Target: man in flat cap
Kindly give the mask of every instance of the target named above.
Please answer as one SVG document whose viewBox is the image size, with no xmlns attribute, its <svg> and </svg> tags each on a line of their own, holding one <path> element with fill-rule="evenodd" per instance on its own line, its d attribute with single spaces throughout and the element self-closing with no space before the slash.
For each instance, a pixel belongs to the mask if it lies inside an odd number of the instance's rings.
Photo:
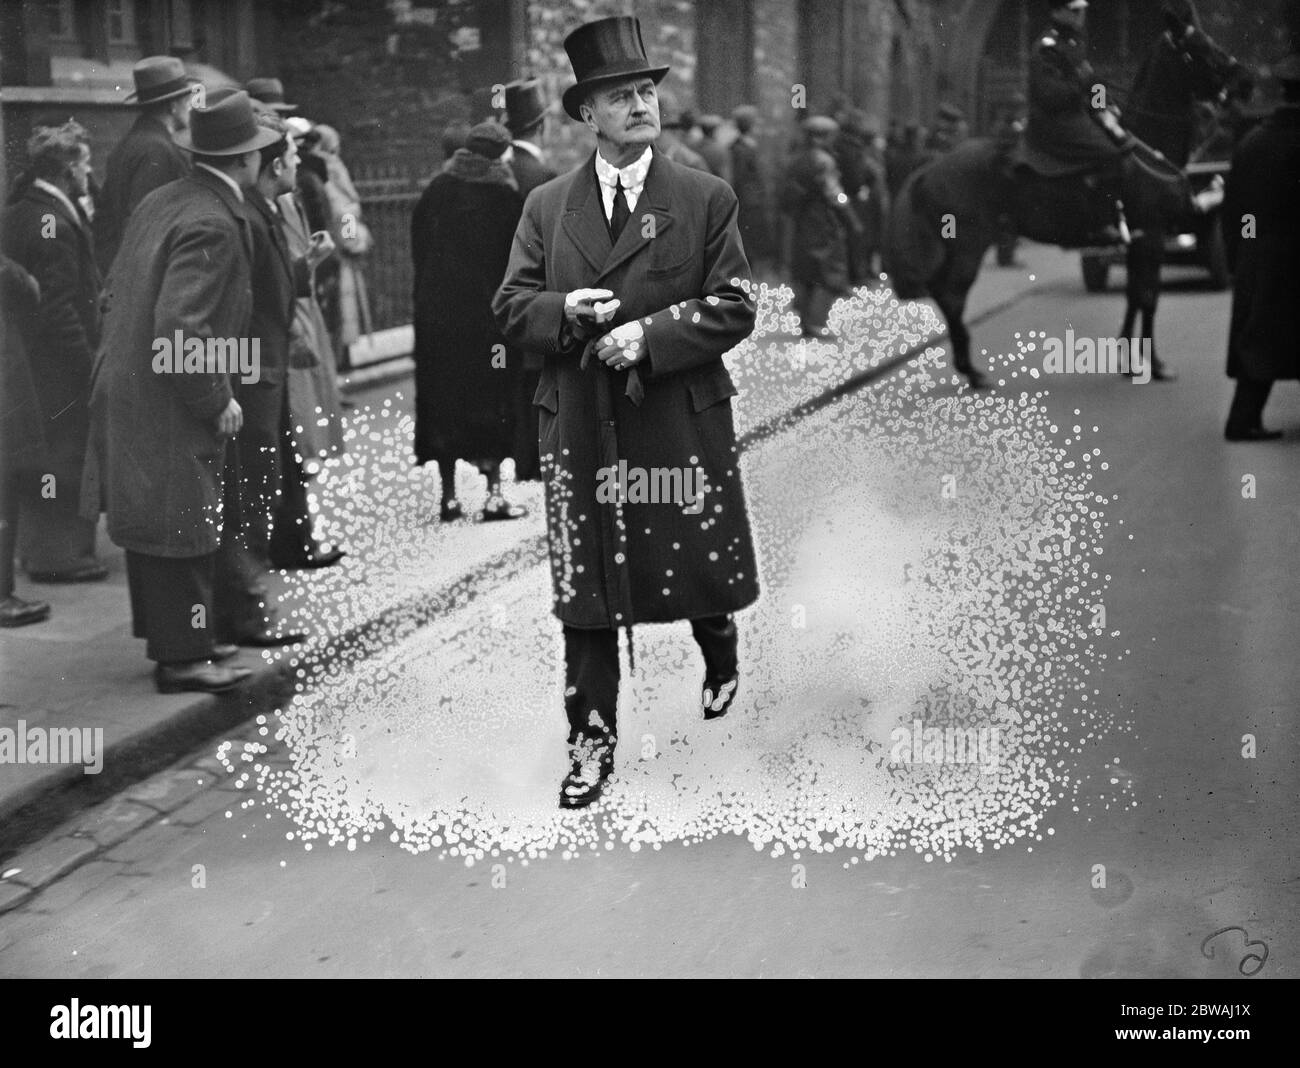
<svg viewBox="0 0 1300 1068">
<path fill-rule="evenodd" d="M 807 338 L 824 337 L 829 313 L 835 300 L 851 291 L 850 238 L 861 231 L 861 224 L 844 189 L 833 151 L 840 126 L 830 117 L 815 115 L 804 120 L 805 147 L 790 163 L 782 196 L 782 207 L 792 219 L 793 226 L 791 275 L 795 292 L 794 306 L 800 317 L 802 335 Z"/>
<path fill-rule="evenodd" d="M 118 250 L 126 224 L 139 202 L 151 191 L 189 173 L 189 159 L 176 142 L 176 137 L 188 130 L 190 110 L 198 80 L 187 75 L 180 59 L 168 56 L 152 56 L 137 61 L 133 71 L 135 89 L 126 99 L 140 111 L 127 136 L 113 148 L 107 159 L 105 179 L 95 214 L 96 253 L 102 271 L 106 274 Z"/>
<path fill-rule="evenodd" d="M 563 626 L 571 767 L 561 789 L 560 805 L 576 809 L 597 799 L 613 769 L 619 672 L 618 628 L 688 619 L 705 661 L 700 710 L 706 719 L 725 715 L 740 682 L 734 613 L 758 597 L 756 565 L 742 487 L 730 400 L 737 391 L 721 357 L 752 332 L 757 309 L 746 287 L 749 273 L 737 227 L 737 196 L 714 175 L 673 163 L 654 145 L 660 130 L 657 86 L 668 70 L 647 60 L 638 20 L 621 15 L 580 26 L 564 42 L 578 81 L 563 94 L 564 110 L 596 135 L 596 151 L 575 170 L 533 191 L 525 206 L 494 310 L 507 341 L 546 356 L 538 393 L 555 611 Z"/>
</svg>

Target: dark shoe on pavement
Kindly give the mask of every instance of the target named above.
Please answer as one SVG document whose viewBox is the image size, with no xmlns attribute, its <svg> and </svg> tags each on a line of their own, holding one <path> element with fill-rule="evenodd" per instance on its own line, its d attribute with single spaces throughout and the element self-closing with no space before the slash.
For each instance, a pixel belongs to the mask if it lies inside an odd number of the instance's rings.
<svg viewBox="0 0 1300 1068">
<path fill-rule="evenodd" d="M 34 582 L 45 584 L 60 584 L 85 583 L 102 581 L 108 577 L 109 572 L 107 567 L 96 562 L 85 562 L 66 569 L 30 572 L 28 577 Z"/>
<path fill-rule="evenodd" d="M 307 636 L 305 632 L 285 630 L 280 630 L 274 625 L 268 625 L 259 629 L 241 633 L 234 636 L 234 640 L 238 645 L 264 647 L 268 648 L 294 644 L 304 641 Z"/>
<path fill-rule="evenodd" d="M 189 663 L 156 665 L 154 675 L 157 688 L 160 693 L 195 692 L 222 692 L 230 689 L 247 679 L 251 674 L 251 670 L 247 668 L 221 666 L 210 660 Z"/>
<path fill-rule="evenodd" d="M 969 386 L 973 390 L 979 390 L 988 388 L 989 384 L 988 380 L 984 374 L 973 366 L 963 368 L 955 368 L 958 372 L 966 378 Z"/>
<path fill-rule="evenodd" d="M 575 809 L 587 807 L 600 797 L 606 784 L 613 773 L 614 757 L 614 743 L 600 739 L 584 738 L 570 747 L 571 769 L 561 786 L 560 797 L 560 808 Z"/>
<path fill-rule="evenodd" d="M 0 602 L 0 627 L 11 628 L 42 622 L 50 616 L 51 610 L 49 603 L 37 601 L 30 602 L 12 595 Z"/>
<path fill-rule="evenodd" d="M 512 505 L 505 501 L 504 497 L 498 495 L 488 498 L 481 515 L 483 522 L 494 521 L 511 520 L 521 518 L 528 514 L 528 508 L 518 505 Z"/>
<path fill-rule="evenodd" d="M 738 688 L 739 674 L 727 679 L 706 678 L 702 688 L 702 706 L 705 720 L 709 720 L 721 718 L 726 715 L 734 701 Z"/>
<path fill-rule="evenodd" d="M 1280 431 L 1267 430 L 1260 426 L 1242 430 L 1230 427 L 1225 429 L 1225 439 L 1230 442 L 1251 442 L 1270 441 L 1280 439 L 1284 434 Z"/>
<path fill-rule="evenodd" d="M 441 522 L 448 522 L 463 518 L 463 508 L 458 500 L 452 499 L 441 503 L 439 516 Z"/>
</svg>

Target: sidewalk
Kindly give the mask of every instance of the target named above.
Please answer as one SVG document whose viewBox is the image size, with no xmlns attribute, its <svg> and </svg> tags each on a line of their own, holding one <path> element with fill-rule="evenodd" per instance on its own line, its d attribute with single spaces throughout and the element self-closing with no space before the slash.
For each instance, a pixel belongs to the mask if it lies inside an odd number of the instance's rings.
<svg viewBox="0 0 1300 1068">
<path fill-rule="evenodd" d="M 50 601 L 54 612 L 46 623 L 0 633 L 0 730 L 75 728 L 103 731 L 102 772 L 86 775 L 83 764 L 0 763 L 0 859 L 86 807 L 104 799 L 259 714 L 268 714 L 292 698 L 295 663 L 292 650 L 243 649 L 233 662 L 254 669 L 245 685 L 225 695 L 157 694 L 141 642 L 131 636 L 123 553 L 100 532 L 101 558 L 111 571 L 106 583 L 69 586 L 37 586 L 20 575 L 19 595 Z M 433 519 L 416 532 L 422 557 L 417 574 L 378 573 L 369 550 L 375 542 L 396 536 L 377 515 L 368 531 L 345 530 L 336 537 L 350 556 L 326 572 L 272 573 L 272 589 L 288 618 L 303 621 L 314 636 L 304 655 L 313 660 L 343 656 L 357 632 L 395 614 L 415 628 L 545 557 L 545 532 L 541 485 L 515 486 L 512 497 L 530 508 L 530 516 L 517 522 L 484 525 L 467 521 L 441 526 L 436 522 L 436 475 L 431 469 L 404 473 L 417 492 L 407 506 Z M 870 338 L 870 353 L 796 342 L 788 335 L 768 339 L 760 361 L 750 353 L 730 362 L 738 388 L 737 430 L 745 444 L 852 388 L 889 367 L 924 351 L 937 337 L 908 333 L 904 326 Z M 1047 285 L 1081 289 L 1077 257 L 1031 245 L 1020 252 L 1026 269 L 986 268 L 970 297 L 968 323 Z M 401 434 L 411 406 L 409 373 L 389 386 L 402 394 L 390 408 L 373 401 L 369 427 L 382 426 Z M 362 599 L 366 611 L 341 622 L 319 608 L 323 591 Z M 458 478 L 469 510 L 482 496 L 481 479 L 463 465 Z M 319 526 L 329 539 L 330 511 L 324 509 Z M 346 463 L 325 473 L 326 482 L 345 474 Z M 359 408 L 347 417 L 354 430 L 364 410 Z M 372 378 L 362 386 L 372 393 L 381 383 Z M 366 477 L 364 466 L 352 466 L 352 474 Z"/>
</svg>

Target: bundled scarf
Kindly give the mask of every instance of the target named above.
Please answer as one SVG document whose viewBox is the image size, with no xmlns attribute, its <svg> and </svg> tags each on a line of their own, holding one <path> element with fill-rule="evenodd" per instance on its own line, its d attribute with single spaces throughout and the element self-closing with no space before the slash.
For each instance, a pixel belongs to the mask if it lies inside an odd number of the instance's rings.
<svg viewBox="0 0 1300 1068">
<path fill-rule="evenodd" d="M 443 172 L 468 182 L 504 185 L 517 190 L 518 186 L 511 169 L 504 159 L 490 159 L 472 152 L 465 148 L 459 148 L 443 166 Z"/>
</svg>

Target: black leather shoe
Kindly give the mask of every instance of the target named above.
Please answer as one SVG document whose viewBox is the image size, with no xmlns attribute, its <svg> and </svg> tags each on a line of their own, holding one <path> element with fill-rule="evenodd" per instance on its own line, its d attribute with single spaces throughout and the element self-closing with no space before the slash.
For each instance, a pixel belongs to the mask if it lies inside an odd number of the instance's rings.
<svg viewBox="0 0 1300 1068">
<path fill-rule="evenodd" d="M 268 647 L 276 647 L 294 644 L 304 641 L 307 636 L 305 632 L 293 631 L 275 631 L 269 626 L 262 629 L 243 633 L 236 636 L 234 640 L 240 645 L 247 646 Z"/>
<path fill-rule="evenodd" d="M 1225 439 L 1230 442 L 1251 442 L 1270 441 L 1280 439 L 1284 434 L 1280 431 L 1266 430 L 1261 426 L 1251 428 L 1243 430 L 1232 428 L 1225 429 Z"/>
<path fill-rule="evenodd" d="M 970 388 L 974 390 L 979 390 L 988 388 L 988 380 L 984 374 L 973 366 L 965 368 L 956 368 L 957 371 L 966 378 Z"/>
<path fill-rule="evenodd" d="M 463 518 L 463 509 L 459 501 L 453 499 L 441 503 L 439 517 L 441 522 L 448 522 Z"/>
<path fill-rule="evenodd" d="M 709 720 L 721 718 L 726 715 L 735 699 L 738 688 L 739 674 L 727 680 L 706 678 L 702 688 L 701 700 L 705 719 Z"/>
<path fill-rule="evenodd" d="M 154 676 L 159 693 L 196 692 L 222 692 L 230 689 L 247 679 L 251 674 L 251 670 L 247 668 L 221 666 L 210 660 L 179 664 L 159 664 L 155 667 Z"/>
<path fill-rule="evenodd" d="M 570 748 L 571 768 L 562 784 L 560 792 L 560 808 L 577 809 L 589 806 L 600 797 L 613 772 L 614 760 L 614 743 L 598 739 L 584 738 Z"/>
<path fill-rule="evenodd" d="M 30 602 L 12 595 L 0 602 L 0 627 L 10 628 L 28 625 L 44 621 L 50 616 L 51 610 L 49 603 L 37 601 Z"/>
<path fill-rule="evenodd" d="M 85 583 L 102 581 L 108 577 L 109 572 L 107 567 L 99 563 L 89 562 L 66 569 L 50 571 L 30 571 L 28 577 L 34 582 L 45 584 L 62 584 Z"/>
</svg>

